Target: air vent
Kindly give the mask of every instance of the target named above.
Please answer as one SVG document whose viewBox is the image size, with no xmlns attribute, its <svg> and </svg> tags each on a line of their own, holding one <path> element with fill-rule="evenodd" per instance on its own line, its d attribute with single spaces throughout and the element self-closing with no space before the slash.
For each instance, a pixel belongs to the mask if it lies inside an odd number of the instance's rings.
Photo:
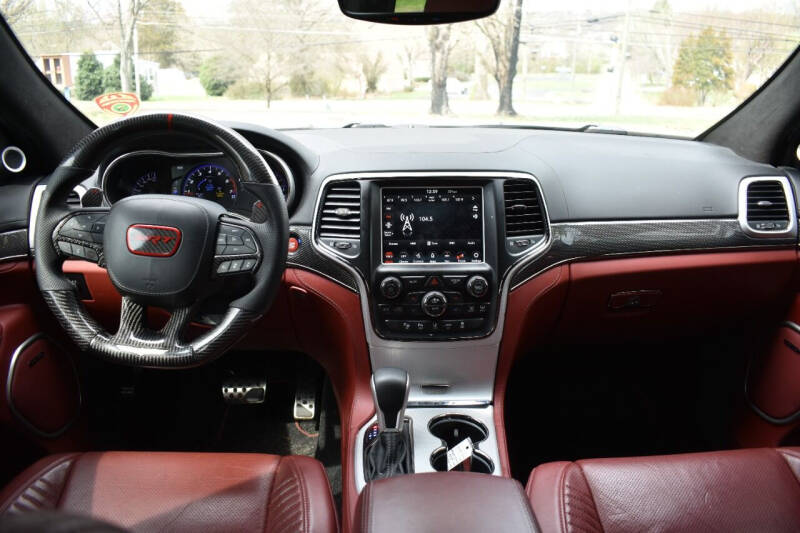
<svg viewBox="0 0 800 533">
<path fill-rule="evenodd" d="M 748 178 L 742 181 L 740 188 L 740 223 L 746 232 L 758 236 L 770 236 L 789 233 L 794 231 L 796 217 L 794 209 L 794 201 L 788 181 L 784 178 Z"/>
<path fill-rule="evenodd" d="M 81 199 L 79 193 L 74 190 L 69 193 L 66 204 L 71 207 L 81 207 Z"/>
<path fill-rule="evenodd" d="M 758 181 L 749 184 L 747 190 L 747 219 L 750 224 L 759 221 L 789 221 L 789 213 L 782 183 L 777 181 Z"/>
<path fill-rule="evenodd" d="M 319 215 L 318 237 L 323 244 L 335 249 L 339 252 L 349 256 L 356 256 L 360 247 L 361 225 L 361 189 L 358 181 L 345 181 L 343 182 L 335 182 L 326 189 Z"/>
<path fill-rule="evenodd" d="M 532 180 L 524 179 L 513 179 L 504 181 L 505 222 L 507 242 L 513 251 L 520 251 L 532 245 L 545 235 L 545 225 L 542 205 L 536 184 Z"/>
</svg>

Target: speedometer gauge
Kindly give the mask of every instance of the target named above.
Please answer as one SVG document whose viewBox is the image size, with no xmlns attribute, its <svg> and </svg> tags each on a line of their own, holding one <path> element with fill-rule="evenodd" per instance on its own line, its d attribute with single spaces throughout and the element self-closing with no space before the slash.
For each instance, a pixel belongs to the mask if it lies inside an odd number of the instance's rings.
<svg viewBox="0 0 800 533">
<path fill-rule="evenodd" d="M 150 193 L 157 193 L 161 192 L 159 189 L 159 183 L 158 174 L 156 170 L 151 170 L 146 173 L 138 177 L 133 183 L 131 189 L 131 194 L 136 195 Z"/>
<path fill-rule="evenodd" d="M 213 164 L 203 164 L 192 169 L 185 177 L 182 184 L 182 195 L 201 198 L 217 202 L 227 209 L 232 208 L 238 196 L 238 184 L 225 167 Z"/>
</svg>

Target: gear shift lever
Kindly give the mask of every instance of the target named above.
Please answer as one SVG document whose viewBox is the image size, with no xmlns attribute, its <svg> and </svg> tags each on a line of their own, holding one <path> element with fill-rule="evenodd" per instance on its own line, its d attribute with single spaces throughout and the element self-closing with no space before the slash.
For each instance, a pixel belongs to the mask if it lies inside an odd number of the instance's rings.
<svg viewBox="0 0 800 533">
<path fill-rule="evenodd" d="M 408 373 L 404 370 L 395 368 L 382 368 L 375 371 L 371 380 L 371 387 L 377 415 L 379 434 L 364 450 L 364 469 L 367 482 L 413 472 L 413 453 L 410 436 L 404 415 L 407 404 L 410 382 Z"/>
<path fill-rule="evenodd" d="M 376 410 L 379 428 L 381 432 L 388 430 L 402 430 L 404 423 L 404 413 L 407 405 L 410 383 L 408 374 L 405 370 L 394 368 L 380 368 L 373 373 L 371 380 L 371 387 Z"/>
</svg>

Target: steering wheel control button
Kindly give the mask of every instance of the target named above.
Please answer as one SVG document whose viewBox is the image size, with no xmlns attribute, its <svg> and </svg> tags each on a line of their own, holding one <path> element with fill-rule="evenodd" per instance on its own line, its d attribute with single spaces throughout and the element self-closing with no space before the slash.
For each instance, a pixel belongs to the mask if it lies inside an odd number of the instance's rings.
<svg viewBox="0 0 800 533">
<path fill-rule="evenodd" d="M 380 293 L 387 299 L 392 300 L 398 298 L 402 292 L 403 286 L 401 280 L 395 277 L 386 277 L 380 284 Z"/>
<path fill-rule="evenodd" d="M 232 245 L 227 245 L 224 255 L 232 255 L 230 256 L 238 255 L 242 255 L 250 253 L 250 250 L 244 246 Z"/>
<path fill-rule="evenodd" d="M 62 255 L 97 262 L 99 261 L 98 245 L 102 245 L 105 222 L 108 216 L 108 212 L 100 212 L 88 213 L 84 212 L 74 214 L 68 217 L 55 232 L 54 237 L 58 251 Z"/>
<path fill-rule="evenodd" d="M 476 298 L 481 298 L 485 296 L 488 292 L 489 286 L 488 281 L 484 277 L 480 276 L 473 276 L 467 281 L 466 288 L 467 292 L 472 296 Z"/>
<path fill-rule="evenodd" d="M 216 272 L 219 275 L 230 275 L 254 271 L 259 259 L 258 248 L 255 238 L 250 229 L 226 223 L 221 223 L 217 234 L 216 257 L 217 261 L 231 257 L 230 261 L 224 261 L 218 265 Z"/>
<path fill-rule="evenodd" d="M 216 251 L 217 255 L 233 256 L 248 255 L 256 255 L 258 250 L 253 234 L 248 229 L 224 223 L 221 224 L 217 238 L 217 246 Z"/>
<path fill-rule="evenodd" d="M 242 237 L 242 241 L 244 246 L 253 252 L 257 252 L 257 248 L 254 237 L 248 230 Z"/>
</svg>

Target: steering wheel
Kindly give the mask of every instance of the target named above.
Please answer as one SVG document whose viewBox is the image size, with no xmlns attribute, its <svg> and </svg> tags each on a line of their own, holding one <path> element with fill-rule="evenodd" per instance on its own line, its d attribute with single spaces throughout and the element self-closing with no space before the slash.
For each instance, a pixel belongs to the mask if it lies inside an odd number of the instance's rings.
<svg viewBox="0 0 800 533">
<path fill-rule="evenodd" d="M 233 130 L 196 117 L 174 114 L 153 114 L 122 120 L 98 129 L 81 140 L 50 177 L 40 203 L 34 241 L 37 281 L 44 299 L 64 329 L 80 349 L 113 362 L 142 367 L 177 368 L 196 366 L 216 359 L 240 339 L 273 302 L 285 266 L 288 237 L 288 215 L 281 188 L 262 157 L 249 142 Z M 213 145 L 235 164 L 243 186 L 256 198 L 249 219 L 205 199 L 155 194 L 126 197 L 109 208 L 67 208 L 66 199 L 75 186 L 92 174 L 111 148 L 131 137 L 164 132 L 187 134 Z M 66 257 L 80 257 L 106 266 L 111 281 L 122 297 L 119 331 L 111 335 L 85 311 L 73 284 L 63 274 L 61 264 Z M 210 296 L 221 293 L 226 276 L 250 277 L 250 291 L 230 303 L 222 320 L 209 331 L 188 343 L 181 336 L 197 305 Z M 172 313 L 162 330 L 149 329 L 146 323 L 146 306 L 158 306 Z"/>
</svg>

